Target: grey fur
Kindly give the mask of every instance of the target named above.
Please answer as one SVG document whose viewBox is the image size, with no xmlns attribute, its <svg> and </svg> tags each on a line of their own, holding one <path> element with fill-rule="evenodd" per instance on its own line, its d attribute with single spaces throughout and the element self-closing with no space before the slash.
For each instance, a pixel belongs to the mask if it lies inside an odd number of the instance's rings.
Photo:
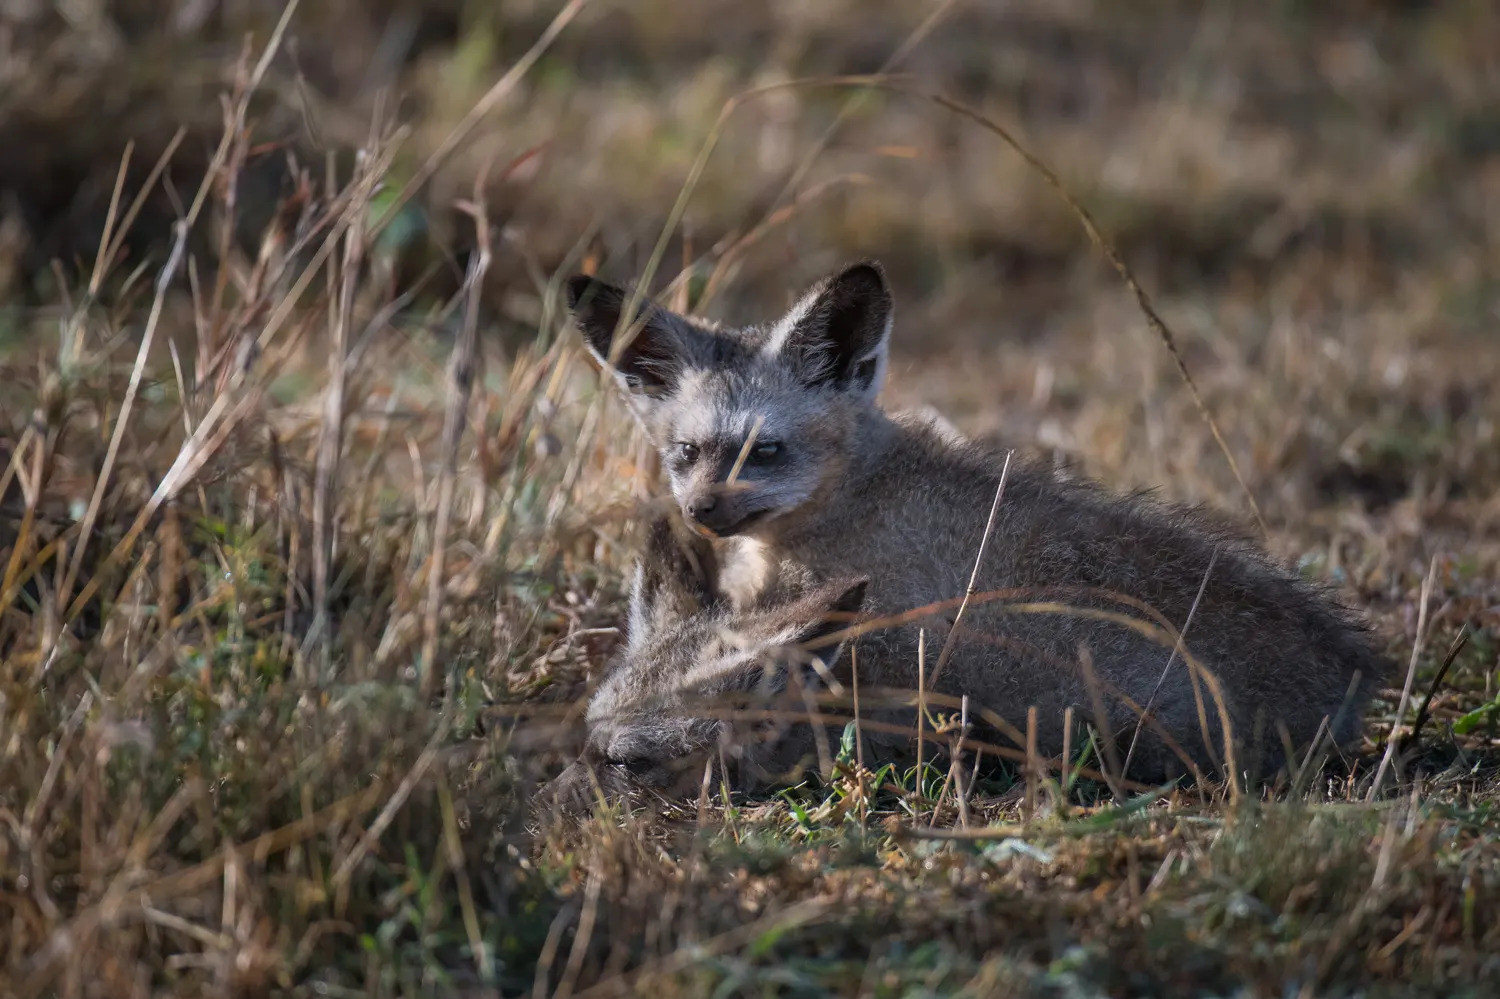
<svg viewBox="0 0 1500 999">
<path fill-rule="evenodd" d="M 1239 773 L 1270 774 L 1284 762 L 1284 741 L 1300 751 L 1311 742 L 1326 716 L 1336 746 L 1357 739 L 1366 702 L 1390 671 L 1352 615 L 1201 510 L 1165 505 L 1142 495 L 1121 496 L 1020 463 L 1013 465 L 976 589 L 1004 597 L 972 602 L 936 689 L 980 701 L 1022 729 L 1028 705 L 1038 707 L 1038 747 L 1048 757 L 1061 752 L 1065 708 L 1106 727 L 1121 741 L 1120 758 L 1145 704 L 1152 710 L 1132 759 L 1131 775 L 1151 779 L 1195 767 L 1221 773 L 1231 751 Z M 648 436 L 659 450 L 678 505 L 699 531 L 715 535 L 719 614 L 745 614 L 776 606 L 833 580 L 869 578 L 863 609 L 879 618 L 939 604 L 923 617 L 867 635 L 857 643 L 863 683 L 916 688 L 919 629 L 926 629 L 930 670 L 953 625 L 1001 475 L 1002 456 L 947 432 L 927 418 L 886 413 L 876 402 L 886 364 L 892 304 L 879 265 L 861 262 L 820 281 L 781 321 L 735 330 L 713 327 L 651 307 L 645 354 L 627 352 L 614 367 Z M 570 283 L 570 303 L 590 349 L 606 364 L 624 293 L 587 278 Z M 732 484 L 727 477 L 757 423 L 756 442 L 779 445 L 763 459 L 752 452 Z M 1170 653 L 1191 611 L 1184 656 Z M 587 293 L 615 308 L 583 307 Z M 1095 717 L 1096 692 L 1102 692 L 1106 715 Z M 1122 614 L 1147 624 L 1132 628 Z"/>
<path fill-rule="evenodd" d="M 817 685 L 815 675 L 838 661 L 844 643 L 837 635 L 847 628 L 863 603 L 866 581 L 852 579 L 813 588 L 795 600 L 738 613 L 715 590 L 700 566 L 713 564 L 710 544 L 676 530 L 670 516 L 653 521 L 632 587 L 627 643 L 591 699 L 586 712 L 587 739 L 582 756 L 545 790 L 542 798 L 574 811 L 587 805 L 595 782 L 610 798 L 649 788 L 668 793 L 696 790 L 706 761 L 715 766 L 721 758 L 736 764 L 740 787 L 783 775 L 804 762 L 812 742 L 807 725 L 792 723 L 808 709 L 799 692 Z M 735 706 L 785 714 L 781 722 L 733 717 Z"/>
</svg>

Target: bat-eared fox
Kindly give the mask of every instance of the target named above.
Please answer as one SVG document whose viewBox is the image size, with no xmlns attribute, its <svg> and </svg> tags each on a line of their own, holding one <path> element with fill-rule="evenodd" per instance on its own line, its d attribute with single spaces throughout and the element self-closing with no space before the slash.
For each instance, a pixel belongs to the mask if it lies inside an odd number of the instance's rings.
<svg viewBox="0 0 1500 999">
<path fill-rule="evenodd" d="M 660 460 L 690 542 L 663 521 L 652 526 L 632 597 L 628 645 L 591 703 L 589 749 L 564 784 L 576 784 L 585 765 L 606 784 L 670 786 L 733 755 L 739 773 L 764 773 L 814 749 L 813 726 L 785 727 L 772 739 L 721 716 L 726 696 L 760 692 L 811 704 L 807 690 L 848 687 L 857 663 L 859 684 L 967 697 L 1019 731 L 1035 706 L 1037 752 L 1050 758 L 1063 751 L 1065 709 L 1112 742 L 1113 757 L 1136 780 L 1155 780 L 1196 770 L 1207 775 L 1269 776 L 1315 743 L 1342 747 L 1359 737 L 1364 707 L 1389 670 L 1359 622 L 1321 590 L 1279 565 L 1235 529 L 1206 513 L 1069 479 L 969 441 L 925 415 L 890 413 L 878 403 L 892 330 L 892 299 L 880 265 L 862 261 L 820 280 L 784 315 L 768 323 L 733 328 L 675 314 L 646 300 L 627 318 L 627 291 L 587 276 L 568 281 L 567 300 L 587 347 L 614 377 Z M 791 647 L 850 628 L 841 620 L 857 610 L 863 623 L 848 640 L 820 650 L 813 670 Z M 875 751 L 896 753 L 906 741 L 888 733 L 871 741 Z M 976 575 L 974 569 L 1003 473 L 1004 489 Z M 958 618 L 973 573 L 974 593 Z"/>
</svg>

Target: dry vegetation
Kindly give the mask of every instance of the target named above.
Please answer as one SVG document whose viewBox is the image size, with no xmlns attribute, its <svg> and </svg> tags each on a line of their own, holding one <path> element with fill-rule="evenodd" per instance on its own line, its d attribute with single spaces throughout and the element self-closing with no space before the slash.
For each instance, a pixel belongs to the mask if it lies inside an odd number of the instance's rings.
<svg viewBox="0 0 1500 999">
<path fill-rule="evenodd" d="M 1488 3 L 1109 4 L 1099 0 L 932 4 L 593 3 L 535 51 L 561 4 L 335 0 L 301 5 L 278 40 L 279 2 L 0 1 L 0 994 L 17 996 L 571 994 L 742 995 L 1488 995 L 1500 981 L 1499 691 L 1500 563 L 1500 14 Z M 581 697 L 613 644 L 640 501 L 654 490 L 639 440 L 562 325 L 554 277 L 587 265 L 627 279 L 663 252 L 656 287 L 711 314 L 764 315 L 837 259 L 884 258 L 899 295 L 893 399 L 936 404 L 965 429 L 1248 518 L 1251 508 L 1165 350 L 1063 202 L 995 136 L 920 96 L 947 92 L 1024 135 L 1100 221 L 1165 316 L 1268 525 L 1271 547 L 1365 608 L 1396 661 L 1414 663 L 1413 703 L 1398 726 L 1399 688 L 1376 704 L 1364 756 L 1254 801 L 1188 788 L 1117 804 L 1098 785 L 996 777 L 958 814 L 942 770 L 842 774 L 773 796 L 537 829 L 527 793 L 564 761 Z M 909 74 L 897 90 L 775 83 L 881 70 Z M 1372 795 L 1375 760 L 1421 705 L 1424 723 Z M 695 166 L 729 99 L 769 86 L 735 104 L 698 176 Z"/>
</svg>

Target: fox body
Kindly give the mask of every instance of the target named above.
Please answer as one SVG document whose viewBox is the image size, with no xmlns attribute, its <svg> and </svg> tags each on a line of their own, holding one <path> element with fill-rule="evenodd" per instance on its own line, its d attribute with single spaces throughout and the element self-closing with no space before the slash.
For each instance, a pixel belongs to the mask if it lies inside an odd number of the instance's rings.
<svg viewBox="0 0 1500 999">
<path fill-rule="evenodd" d="M 625 291 L 584 276 L 568 282 L 569 305 L 590 350 L 612 371 L 661 460 L 684 519 L 712 541 L 721 614 L 748 614 L 787 603 L 838 580 L 868 579 L 861 606 L 868 617 L 898 620 L 859 639 L 860 682 L 915 689 L 922 669 L 929 689 L 977 698 L 1019 729 L 1036 706 L 1038 750 L 1051 757 L 1060 751 L 1067 707 L 1121 739 L 1139 740 L 1130 756 L 1131 774 L 1148 779 L 1189 769 L 1270 772 L 1316 737 L 1325 720 L 1334 745 L 1357 738 L 1364 706 L 1389 669 L 1356 621 L 1318 589 L 1277 565 L 1240 534 L 1202 512 L 1109 492 L 1023 463 L 1006 464 L 998 452 L 969 443 L 925 417 L 887 413 L 877 402 L 887 363 L 893 304 L 879 265 L 860 262 L 821 281 L 775 323 L 731 329 L 683 317 L 648 303 L 627 318 Z M 1003 474 L 1005 483 L 971 602 L 951 636 Z M 940 671 L 937 650 L 952 644 Z"/>
</svg>

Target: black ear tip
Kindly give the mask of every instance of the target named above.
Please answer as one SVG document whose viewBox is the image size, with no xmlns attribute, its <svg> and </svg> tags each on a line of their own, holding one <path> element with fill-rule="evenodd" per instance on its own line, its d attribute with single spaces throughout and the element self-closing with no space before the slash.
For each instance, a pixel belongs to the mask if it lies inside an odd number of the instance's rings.
<svg viewBox="0 0 1500 999">
<path fill-rule="evenodd" d="M 887 281 L 884 267 L 875 259 L 866 259 L 847 265 L 836 277 L 835 282 L 844 287 L 857 290 L 864 293 L 887 294 Z"/>
<path fill-rule="evenodd" d="M 580 302 L 592 291 L 596 297 L 606 286 L 588 274 L 577 274 L 566 280 L 565 289 L 569 310 L 576 310 Z"/>
<path fill-rule="evenodd" d="M 864 594 L 870 583 L 868 576 L 863 579 L 855 579 L 842 589 L 833 589 L 838 595 L 829 603 L 826 612 L 837 616 L 850 618 L 864 608 Z"/>
<path fill-rule="evenodd" d="M 835 611 L 852 615 L 858 613 L 863 607 L 869 582 L 868 578 L 863 578 L 856 581 L 846 589 L 840 596 L 833 607 Z"/>
</svg>

